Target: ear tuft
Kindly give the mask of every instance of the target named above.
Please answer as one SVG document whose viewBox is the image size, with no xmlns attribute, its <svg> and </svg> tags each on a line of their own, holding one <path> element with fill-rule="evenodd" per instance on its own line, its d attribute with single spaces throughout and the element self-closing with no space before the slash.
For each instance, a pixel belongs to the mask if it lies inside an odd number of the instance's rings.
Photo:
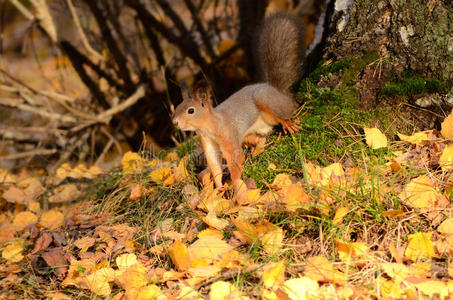
<svg viewBox="0 0 453 300">
<path fill-rule="evenodd" d="M 200 102 L 202 106 L 205 106 L 212 107 L 212 102 L 211 95 L 209 92 L 203 91 L 197 91 L 195 95 L 195 99 L 196 99 Z"/>
</svg>

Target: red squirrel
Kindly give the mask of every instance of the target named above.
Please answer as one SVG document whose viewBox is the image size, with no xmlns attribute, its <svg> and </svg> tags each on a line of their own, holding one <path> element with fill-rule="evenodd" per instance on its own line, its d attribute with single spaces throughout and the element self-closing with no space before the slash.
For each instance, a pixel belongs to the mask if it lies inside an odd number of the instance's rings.
<svg viewBox="0 0 453 300">
<path fill-rule="evenodd" d="M 222 187 L 222 156 L 226 161 L 234 187 L 241 182 L 241 176 L 244 159 L 241 146 L 245 143 L 253 145 L 257 143 L 260 137 L 269 133 L 275 125 L 281 124 L 284 131 L 292 133 L 300 129 L 296 122 L 289 120 L 298 107 L 288 89 L 300 76 L 301 65 L 305 49 L 303 37 L 305 33 L 302 24 L 296 17 L 285 14 L 276 14 L 266 18 L 258 31 L 256 39 L 256 54 L 262 82 L 245 86 L 214 108 L 210 96 L 206 93 L 195 93 L 194 97 L 186 99 L 176 108 L 173 120 L 181 130 L 190 131 L 195 131 L 201 142 L 209 167 L 217 188 Z"/>
</svg>

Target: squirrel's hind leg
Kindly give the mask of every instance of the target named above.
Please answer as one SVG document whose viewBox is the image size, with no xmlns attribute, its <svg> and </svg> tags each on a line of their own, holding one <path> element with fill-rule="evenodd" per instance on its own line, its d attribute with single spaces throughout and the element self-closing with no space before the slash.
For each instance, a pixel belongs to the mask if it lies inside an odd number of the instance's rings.
<svg viewBox="0 0 453 300">
<path fill-rule="evenodd" d="M 289 119 L 285 119 L 278 116 L 272 111 L 272 109 L 265 104 L 257 102 L 256 105 L 261 112 L 262 119 L 269 124 L 273 125 L 280 124 L 281 124 L 282 127 L 285 134 L 289 132 L 291 134 L 298 131 L 301 127 L 298 124 L 301 122 L 298 120 L 293 121 Z"/>
</svg>

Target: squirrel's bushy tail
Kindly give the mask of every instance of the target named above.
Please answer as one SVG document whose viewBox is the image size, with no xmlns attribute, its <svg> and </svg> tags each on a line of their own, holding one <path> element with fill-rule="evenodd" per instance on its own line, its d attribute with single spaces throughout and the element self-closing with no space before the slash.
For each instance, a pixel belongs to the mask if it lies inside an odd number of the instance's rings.
<svg viewBox="0 0 453 300">
<path fill-rule="evenodd" d="M 270 84 L 281 91 L 288 91 L 289 87 L 301 76 L 301 65 L 305 51 L 305 43 L 304 39 L 305 33 L 304 27 L 301 21 L 294 16 L 286 14 L 279 13 L 267 17 L 257 33 L 255 46 L 256 52 L 257 66 L 261 80 Z"/>
</svg>

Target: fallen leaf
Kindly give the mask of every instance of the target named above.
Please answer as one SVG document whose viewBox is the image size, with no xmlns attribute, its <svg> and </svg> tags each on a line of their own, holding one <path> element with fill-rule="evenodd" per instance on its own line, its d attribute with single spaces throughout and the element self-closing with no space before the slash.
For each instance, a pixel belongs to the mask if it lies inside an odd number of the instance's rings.
<svg viewBox="0 0 453 300">
<path fill-rule="evenodd" d="M 451 112 L 444 120 L 441 124 L 441 133 L 444 138 L 448 139 L 452 139 L 453 137 L 453 112 Z"/>
<path fill-rule="evenodd" d="M 307 194 L 299 183 L 292 184 L 285 186 L 281 191 L 282 195 L 281 201 L 285 204 L 287 211 L 294 212 L 301 208 L 307 208 L 307 204 L 309 204 L 309 198 Z"/>
<path fill-rule="evenodd" d="M 13 223 L 14 227 L 15 225 L 16 231 L 20 231 L 29 226 L 30 225 L 37 223 L 38 219 L 36 215 L 30 212 L 26 211 L 18 213 L 15 217 L 14 216 Z"/>
<path fill-rule="evenodd" d="M 408 245 L 406 249 L 405 254 L 406 258 L 413 261 L 417 261 L 421 259 L 428 259 L 434 256 L 434 248 L 431 239 L 432 232 L 427 233 L 419 232 L 418 233 L 412 234 L 408 237 L 409 241 Z"/>
<path fill-rule="evenodd" d="M 208 225 L 216 229 L 221 230 L 225 229 L 229 224 L 229 223 L 227 220 L 218 218 L 215 214 L 214 212 L 208 212 L 208 214 L 201 219 Z"/>
<path fill-rule="evenodd" d="M 15 226 L 14 225 L 9 223 L 10 222 L 5 222 L 2 224 L 0 224 L 0 243 L 2 243 L 10 240 L 14 238 L 15 228 Z"/>
<path fill-rule="evenodd" d="M 170 166 L 162 166 L 164 167 L 160 167 L 152 171 L 149 175 L 152 180 L 157 183 L 161 183 L 170 175 L 172 171 Z"/>
<path fill-rule="evenodd" d="M 223 240 L 213 235 L 205 235 L 200 238 L 187 248 L 189 253 L 191 261 L 200 261 L 213 262 L 221 258 L 222 255 L 232 250 L 233 248 Z"/>
<path fill-rule="evenodd" d="M 61 248 L 54 248 L 44 252 L 42 255 L 42 257 L 47 264 L 48 266 L 52 267 L 52 268 L 57 275 L 62 276 L 68 271 L 67 267 L 66 267 L 68 262 L 66 259 L 64 254 Z"/>
<path fill-rule="evenodd" d="M 438 232 L 446 234 L 453 234 L 453 218 L 449 218 L 447 219 L 441 223 L 437 229 Z"/>
<path fill-rule="evenodd" d="M 421 292 L 426 295 L 431 299 L 437 298 L 440 299 L 445 299 L 448 297 L 449 293 L 449 289 L 446 283 L 438 280 L 430 280 L 415 284 L 416 288 Z"/>
<path fill-rule="evenodd" d="M 337 209 L 332 222 L 333 224 L 337 225 L 341 224 L 345 215 L 349 212 L 349 208 L 345 207 L 340 207 Z"/>
<path fill-rule="evenodd" d="M 115 277 L 115 272 L 112 268 L 106 267 L 107 268 L 102 268 L 87 276 L 86 276 L 85 280 L 89 289 L 94 293 L 100 296 L 108 297 L 111 293 L 111 288 L 109 282 L 113 281 Z"/>
<path fill-rule="evenodd" d="M 261 241 L 263 245 L 264 250 L 268 253 L 272 255 L 277 254 L 283 246 L 283 242 L 284 232 L 281 228 L 267 221 L 264 221 L 263 224 L 259 225 L 256 227 Z"/>
<path fill-rule="evenodd" d="M 168 253 L 174 264 L 179 271 L 185 271 L 189 269 L 192 265 L 190 255 L 189 257 L 189 252 L 185 244 L 183 243 L 179 240 L 178 240 L 173 243 L 173 245 L 168 248 Z"/>
<path fill-rule="evenodd" d="M 64 203 L 74 201 L 79 197 L 80 197 L 81 193 L 75 184 L 69 183 L 70 184 L 65 184 L 58 187 L 54 190 L 54 196 L 53 194 L 50 198 L 49 196 L 49 202 L 52 203 Z"/>
<path fill-rule="evenodd" d="M 35 243 L 34 249 L 30 252 L 30 254 L 34 254 L 42 250 L 48 249 L 47 248 L 53 240 L 53 236 L 48 233 L 49 232 L 43 231 L 38 238 Z"/>
<path fill-rule="evenodd" d="M 219 274 L 222 269 L 222 268 L 216 266 L 210 265 L 208 266 L 198 266 L 190 268 L 186 271 L 193 277 L 199 277 L 210 278 L 215 276 Z"/>
<path fill-rule="evenodd" d="M 378 149 L 387 147 L 387 139 L 385 135 L 377 128 L 364 128 L 366 142 L 369 147 L 373 149 Z"/>
<path fill-rule="evenodd" d="M 163 294 L 162 293 L 161 289 L 157 286 L 153 284 L 152 284 L 142 287 L 141 287 L 135 300 L 149 300 L 158 299 L 159 296 Z"/>
<path fill-rule="evenodd" d="M 117 257 L 116 260 L 116 264 L 119 269 L 120 270 L 124 270 L 131 266 L 136 264 L 138 263 L 137 258 L 135 254 L 130 253 L 128 254 L 123 254 Z"/>
<path fill-rule="evenodd" d="M 64 216 L 61 212 L 54 210 L 49 210 L 51 211 L 44 212 L 41 217 L 40 224 L 41 225 L 46 228 L 53 230 L 57 229 L 63 225 L 64 221 Z"/>
<path fill-rule="evenodd" d="M 312 278 L 306 277 L 299 278 L 295 278 L 285 281 L 281 288 L 281 289 L 289 298 L 293 300 L 314 299 L 318 298 L 317 292 L 319 288 L 318 282 Z"/>
<path fill-rule="evenodd" d="M 138 154 L 134 152 L 128 151 L 123 156 L 121 163 L 122 169 L 125 174 L 131 174 L 140 172 L 143 168 L 143 161 L 139 154 Z"/>
<path fill-rule="evenodd" d="M 445 148 L 442 153 L 439 160 L 439 164 L 444 171 L 452 170 L 453 168 L 453 144 L 451 144 L 446 147 Z"/>
<path fill-rule="evenodd" d="M 435 190 L 433 181 L 426 175 L 422 175 L 411 180 L 404 188 L 403 192 L 398 196 L 402 201 L 413 207 L 423 209 L 431 209 L 436 207 L 437 202 L 441 200 L 440 198 L 445 197 L 441 194 Z"/>
<path fill-rule="evenodd" d="M 409 143 L 417 145 L 422 146 L 428 141 L 434 139 L 430 136 L 434 133 L 430 130 L 428 131 L 417 132 L 412 135 L 413 136 L 409 136 L 402 134 L 398 134 L 398 137 L 403 141 L 409 142 Z"/>
<path fill-rule="evenodd" d="M 28 200 L 23 190 L 16 187 L 12 185 L 12 186 L 8 187 L 10 188 L 4 192 L 2 196 L 6 201 L 11 203 L 26 204 L 27 199 Z"/>
<path fill-rule="evenodd" d="M 231 283 L 223 281 L 218 281 L 214 283 L 213 283 L 210 288 L 209 297 L 210 300 L 218 300 L 233 299 L 229 297 L 231 293 L 237 289 L 231 284 Z"/>
<path fill-rule="evenodd" d="M 92 237 L 86 236 L 82 238 L 81 238 L 74 242 L 74 246 L 75 246 L 80 249 L 80 253 L 84 253 L 85 252 L 91 247 L 95 244 L 95 239 Z"/>
<path fill-rule="evenodd" d="M 271 288 L 275 286 L 278 286 L 284 281 L 285 277 L 285 260 L 284 262 L 283 260 L 276 263 L 270 263 L 264 266 L 264 271 L 262 276 L 262 280 L 265 287 L 267 288 Z"/>
<path fill-rule="evenodd" d="M 327 258 L 320 256 L 312 256 L 306 261 L 306 265 L 304 275 L 314 280 L 321 282 L 328 282 L 332 283 L 341 284 L 341 285 L 345 284 L 347 280 L 347 276 L 343 273 L 338 270 Z"/>
<path fill-rule="evenodd" d="M 2 257 L 8 261 L 14 263 L 21 261 L 24 257 L 22 253 L 24 249 L 21 242 L 17 241 L 13 241 L 13 242 L 4 248 L 2 252 Z"/>
</svg>

